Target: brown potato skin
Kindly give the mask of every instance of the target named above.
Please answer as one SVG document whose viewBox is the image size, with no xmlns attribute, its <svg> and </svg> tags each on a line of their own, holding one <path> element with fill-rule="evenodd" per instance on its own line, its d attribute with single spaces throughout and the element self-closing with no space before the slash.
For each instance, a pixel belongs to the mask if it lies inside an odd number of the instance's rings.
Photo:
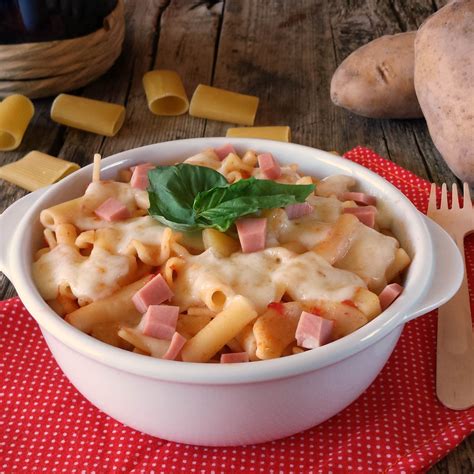
<svg viewBox="0 0 474 474">
<path fill-rule="evenodd" d="M 417 118 L 423 116 L 414 90 L 414 43 L 416 31 L 383 36 L 363 46 L 352 53 L 340 64 L 333 76 L 331 83 L 331 98 L 334 104 L 362 116 L 373 118 Z"/>
<path fill-rule="evenodd" d="M 423 117 L 415 92 L 413 81 L 415 57 L 414 53 L 415 31 L 383 36 L 363 46 L 352 53 L 339 65 L 331 80 L 331 98 L 334 104 L 366 117 L 375 118 L 414 118 Z"/>
<path fill-rule="evenodd" d="M 452 171 L 463 181 L 474 183 L 474 7 L 474 0 L 459 0 L 445 6 L 425 21 L 418 31 L 415 43 L 415 89 L 428 125 L 429 131 L 435 145 Z"/>
</svg>

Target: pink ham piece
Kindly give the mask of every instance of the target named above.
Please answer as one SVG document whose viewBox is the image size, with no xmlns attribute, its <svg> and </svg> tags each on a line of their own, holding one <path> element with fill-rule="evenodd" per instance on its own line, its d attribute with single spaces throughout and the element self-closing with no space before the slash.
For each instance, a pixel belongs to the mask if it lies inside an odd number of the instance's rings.
<svg viewBox="0 0 474 474">
<path fill-rule="evenodd" d="M 281 169 L 277 161 L 276 161 L 271 153 L 264 153 L 257 156 L 258 160 L 259 166 L 266 178 L 273 180 L 278 179 L 281 175 Z"/>
<path fill-rule="evenodd" d="M 249 357 L 247 352 L 240 352 L 238 353 L 228 353 L 222 354 L 220 359 L 220 363 L 234 363 L 249 362 Z"/>
<path fill-rule="evenodd" d="M 302 203 L 298 203 L 290 205 L 284 208 L 287 215 L 290 220 L 293 219 L 299 218 L 312 213 L 313 211 L 313 206 L 310 204 L 306 202 Z"/>
<path fill-rule="evenodd" d="M 380 304 L 383 311 L 390 306 L 397 297 L 402 293 L 404 288 L 400 285 L 396 283 L 391 283 L 385 287 L 379 295 Z"/>
<path fill-rule="evenodd" d="M 317 348 L 329 342 L 330 342 L 332 332 L 334 325 L 334 321 L 328 320 L 314 314 L 303 311 L 300 317 L 295 334 L 298 346 L 309 349 Z"/>
<path fill-rule="evenodd" d="M 374 196 L 359 192 L 345 192 L 339 195 L 339 199 L 343 201 L 353 201 L 360 205 L 366 206 L 367 205 L 376 205 L 376 197 Z"/>
<path fill-rule="evenodd" d="M 236 224 L 237 230 L 243 253 L 250 253 L 262 250 L 265 248 L 266 235 L 267 219 L 265 218 L 244 218 L 236 220 Z"/>
<path fill-rule="evenodd" d="M 133 171 L 132 176 L 130 182 L 131 187 L 144 190 L 148 188 L 149 182 L 148 175 L 148 171 L 156 167 L 150 163 L 146 163 L 133 167 Z"/>
<path fill-rule="evenodd" d="M 175 332 L 171 339 L 170 345 L 166 353 L 162 357 L 162 359 L 171 360 L 175 360 L 181 351 L 183 347 L 187 341 L 187 339 L 179 333 Z"/>
<path fill-rule="evenodd" d="M 218 157 L 221 161 L 225 159 L 230 153 L 232 153 L 236 154 L 236 150 L 234 148 L 231 144 L 227 144 L 219 148 L 215 148 L 214 151 L 217 155 Z"/>
<path fill-rule="evenodd" d="M 374 206 L 364 206 L 362 207 L 354 207 L 344 208 L 343 211 L 346 214 L 352 214 L 356 216 L 359 220 L 361 222 L 369 227 L 374 228 L 375 222 L 375 217 L 377 210 Z"/>
<path fill-rule="evenodd" d="M 135 306 L 140 313 L 145 313 L 150 305 L 159 305 L 165 301 L 171 299 L 173 295 L 173 293 L 160 273 L 158 274 L 138 291 L 133 295 L 132 300 Z"/>
<path fill-rule="evenodd" d="M 170 341 L 175 331 L 179 313 L 179 307 L 175 306 L 161 305 L 150 305 L 144 315 L 141 323 L 142 329 L 142 333 L 147 336 Z"/>
<path fill-rule="evenodd" d="M 133 166 L 130 167 L 130 170 L 133 174 L 133 172 L 137 166 L 145 166 L 149 168 L 147 169 L 152 169 L 156 167 L 156 165 L 150 162 L 144 162 L 146 163 L 141 163 L 137 165 Z"/>
<path fill-rule="evenodd" d="M 115 221 L 119 221 L 131 217 L 130 211 L 128 209 L 124 204 L 115 198 L 111 197 L 105 201 L 94 211 L 97 216 L 104 220 L 111 222 Z"/>
</svg>

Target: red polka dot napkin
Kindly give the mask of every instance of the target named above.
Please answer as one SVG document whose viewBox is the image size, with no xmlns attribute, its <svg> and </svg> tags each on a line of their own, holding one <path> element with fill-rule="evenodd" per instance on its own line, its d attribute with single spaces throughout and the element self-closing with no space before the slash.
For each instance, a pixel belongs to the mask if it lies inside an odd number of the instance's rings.
<svg viewBox="0 0 474 474">
<path fill-rule="evenodd" d="M 81 396 L 65 377 L 51 356 L 37 326 L 17 298 L 0 303 L 0 472 L 44 472 L 81 473 L 128 472 L 140 473 L 199 472 L 345 472 L 350 470 L 362 472 L 413 472 L 423 470 L 444 456 L 474 430 L 474 409 L 458 412 L 446 409 L 437 400 L 435 394 L 435 359 L 436 313 L 431 313 L 408 323 L 393 354 L 377 379 L 361 397 L 346 409 L 322 425 L 282 440 L 264 444 L 230 448 L 205 448 L 169 442 L 146 435 L 124 426 L 102 413 Z M 359 147 L 346 154 L 346 158 L 366 166 L 390 181 L 409 197 L 421 211 L 425 212 L 429 191 L 429 183 L 366 149 Z M 474 278 L 474 238 L 466 242 L 467 266 L 470 278 Z"/>
</svg>

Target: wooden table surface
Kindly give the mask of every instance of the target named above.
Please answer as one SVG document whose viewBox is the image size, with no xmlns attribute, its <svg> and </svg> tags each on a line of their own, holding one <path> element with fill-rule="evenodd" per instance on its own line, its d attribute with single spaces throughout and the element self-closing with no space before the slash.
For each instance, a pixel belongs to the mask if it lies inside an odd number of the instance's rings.
<svg viewBox="0 0 474 474">
<path fill-rule="evenodd" d="M 142 75 L 155 67 L 179 71 L 190 97 L 199 82 L 261 97 L 255 125 L 289 124 L 292 130 L 292 141 L 322 149 L 344 152 L 360 144 L 371 148 L 381 155 L 431 181 L 452 183 L 456 180 L 433 145 L 424 120 L 372 120 L 356 116 L 332 105 L 329 95 L 330 78 L 339 63 L 353 50 L 378 36 L 416 29 L 426 17 L 445 4 L 447 0 L 207 0 L 129 0 L 126 4 L 127 31 L 123 52 L 116 64 L 105 76 L 76 93 L 89 97 L 124 104 L 127 110 L 126 122 L 117 137 L 107 138 L 67 128 L 53 123 L 49 117 L 51 99 L 35 100 L 36 112 L 20 148 L 14 152 L 0 153 L 0 164 L 5 164 L 21 157 L 30 150 L 35 149 L 84 165 L 90 163 L 94 152 L 107 156 L 131 148 L 163 141 L 202 136 L 224 136 L 229 124 L 196 119 L 187 115 L 169 118 L 156 117 L 148 111 L 142 85 Z M 431 473 L 474 473 L 474 444 L 472 436 L 431 469 Z M 27 192 L 15 186 L 0 182 L 1 211 Z M 15 295 L 15 290 L 2 274 L 0 284 L 0 300 Z"/>
</svg>

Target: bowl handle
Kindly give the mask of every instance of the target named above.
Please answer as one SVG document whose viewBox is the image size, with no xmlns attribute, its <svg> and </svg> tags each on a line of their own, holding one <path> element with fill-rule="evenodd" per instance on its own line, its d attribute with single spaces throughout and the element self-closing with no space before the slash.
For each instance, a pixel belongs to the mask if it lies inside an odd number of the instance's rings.
<svg viewBox="0 0 474 474">
<path fill-rule="evenodd" d="M 446 231 L 432 220 L 425 216 L 423 216 L 433 241 L 433 250 L 435 257 L 433 276 L 431 286 L 428 291 L 416 306 L 414 312 L 405 317 L 404 322 L 411 320 L 428 312 L 440 306 L 452 298 L 459 288 L 462 282 L 465 270 L 462 256 L 458 248 L 453 240 Z"/>
<path fill-rule="evenodd" d="M 15 238 L 15 234 L 20 220 L 27 212 L 31 206 L 49 187 L 47 188 L 43 188 L 26 195 L 18 200 L 6 209 L 0 216 L 0 271 L 6 275 L 11 280 L 9 273 L 11 270 L 8 264 L 8 258 Z"/>
</svg>

